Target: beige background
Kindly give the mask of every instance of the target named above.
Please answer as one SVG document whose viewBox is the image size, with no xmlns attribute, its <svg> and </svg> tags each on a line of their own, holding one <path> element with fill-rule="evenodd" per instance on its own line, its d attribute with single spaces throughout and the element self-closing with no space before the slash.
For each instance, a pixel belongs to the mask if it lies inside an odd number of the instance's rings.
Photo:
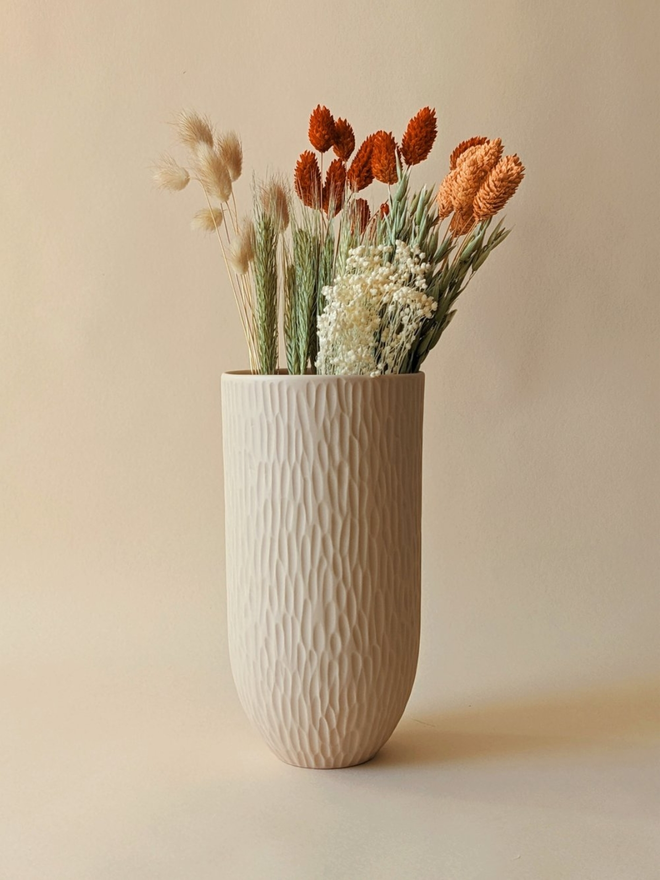
<svg viewBox="0 0 660 880">
<path fill-rule="evenodd" d="M 638 0 L 365 3 L 169 2 L 3 1 L 0 6 L 1 309 L 0 330 L 0 689 L 0 878 L 6 880 L 417 878 L 460 880 L 656 878 L 659 863 L 657 765 L 659 432 L 658 173 L 660 12 L 657 3 Z M 361 769 L 321 775 L 292 770 L 271 758 L 240 713 L 229 677 L 224 625 L 220 373 L 247 363 L 233 303 L 214 244 L 188 232 L 188 218 L 201 204 L 191 192 L 169 197 L 150 186 L 149 162 L 173 141 L 166 121 L 182 106 L 194 106 L 242 133 L 248 169 L 290 168 L 305 145 L 307 115 L 319 100 L 352 122 L 361 136 L 381 126 L 400 134 L 409 116 L 426 103 L 438 108 L 438 145 L 416 180 L 438 181 L 455 142 L 475 134 L 498 135 L 523 158 L 529 173 L 507 216 L 515 231 L 477 277 L 427 368 L 423 639 L 418 680 L 407 716 L 380 760 Z"/>
</svg>

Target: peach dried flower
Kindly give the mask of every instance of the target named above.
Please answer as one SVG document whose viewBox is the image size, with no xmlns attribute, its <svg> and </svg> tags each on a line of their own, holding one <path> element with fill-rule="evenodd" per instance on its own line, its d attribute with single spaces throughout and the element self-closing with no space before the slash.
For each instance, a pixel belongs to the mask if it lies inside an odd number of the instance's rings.
<svg viewBox="0 0 660 880">
<path fill-rule="evenodd" d="M 476 136 L 463 141 L 457 145 L 450 155 L 450 171 L 456 168 L 458 158 L 470 147 L 484 145 L 490 138 L 480 136 Z"/>
<path fill-rule="evenodd" d="M 516 153 L 502 158 L 490 172 L 475 196 L 474 203 L 474 212 L 476 220 L 482 220 L 495 215 L 502 209 L 517 189 L 524 176 L 525 169 Z"/>
<path fill-rule="evenodd" d="M 456 171 L 454 170 L 448 173 L 443 180 L 439 188 L 437 196 L 438 214 L 441 219 L 445 218 L 451 214 L 454 209 L 454 188 L 456 177 Z"/>
<path fill-rule="evenodd" d="M 477 192 L 489 173 L 497 163 L 501 157 L 503 149 L 500 138 L 468 148 L 457 160 L 456 175 L 453 187 L 453 201 L 455 210 L 471 207 Z"/>
</svg>

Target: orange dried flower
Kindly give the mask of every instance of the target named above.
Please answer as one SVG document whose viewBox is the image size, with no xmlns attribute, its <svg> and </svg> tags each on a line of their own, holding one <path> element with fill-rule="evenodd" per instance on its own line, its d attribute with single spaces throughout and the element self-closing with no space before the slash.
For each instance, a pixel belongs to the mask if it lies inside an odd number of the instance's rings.
<svg viewBox="0 0 660 880">
<path fill-rule="evenodd" d="M 494 140 L 490 140 L 483 144 L 470 147 L 457 159 L 456 174 L 453 186 L 453 204 L 456 211 L 463 209 L 471 208 L 474 199 L 480 187 L 501 157 L 503 149 L 500 138 Z"/>
<path fill-rule="evenodd" d="M 401 142 L 401 152 L 407 165 L 412 166 L 420 163 L 428 157 L 437 136 L 437 122 L 435 110 L 429 107 L 424 107 L 409 122 Z"/>
<path fill-rule="evenodd" d="M 381 219 L 390 214 L 390 208 L 389 203 L 385 202 L 380 205 L 379 212 L 379 216 Z"/>
<path fill-rule="evenodd" d="M 474 146 L 479 146 L 485 144 L 489 139 L 486 137 L 476 136 L 461 142 L 457 146 L 450 155 L 450 169 L 452 170 L 456 167 L 458 158 L 468 149 Z"/>
<path fill-rule="evenodd" d="M 312 112 L 310 117 L 308 134 L 310 142 L 315 149 L 322 153 L 324 153 L 333 146 L 335 139 L 335 125 L 334 118 L 326 106 L 318 105 Z"/>
<path fill-rule="evenodd" d="M 306 206 L 318 208 L 321 204 L 322 187 L 319 166 L 316 156 L 310 151 L 305 151 L 299 157 L 294 174 L 294 189 L 301 200 Z"/>
<path fill-rule="evenodd" d="M 392 184 L 396 183 L 398 179 L 396 163 L 397 149 L 397 144 L 392 134 L 381 130 L 377 132 L 374 136 L 371 165 L 373 174 L 376 179 L 387 184 Z"/>
<path fill-rule="evenodd" d="M 374 177 L 371 163 L 374 139 L 373 133 L 367 137 L 358 149 L 348 170 L 347 175 L 347 181 L 352 190 L 356 192 L 360 191 L 368 186 L 372 183 Z"/>
<path fill-rule="evenodd" d="M 355 148 L 355 138 L 353 128 L 345 119 L 339 118 L 335 124 L 335 136 L 333 148 L 336 155 L 345 162 L 350 158 Z"/>
<path fill-rule="evenodd" d="M 322 206 L 324 211 L 328 214 L 336 215 L 343 207 L 345 195 L 346 177 L 346 169 L 344 164 L 341 159 L 335 159 L 331 163 L 327 170 L 322 195 Z"/>
<path fill-rule="evenodd" d="M 502 158 L 490 172 L 475 196 L 474 203 L 474 213 L 476 220 L 483 220 L 495 215 L 502 209 L 515 192 L 524 176 L 525 169 L 516 153 Z"/>
</svg>

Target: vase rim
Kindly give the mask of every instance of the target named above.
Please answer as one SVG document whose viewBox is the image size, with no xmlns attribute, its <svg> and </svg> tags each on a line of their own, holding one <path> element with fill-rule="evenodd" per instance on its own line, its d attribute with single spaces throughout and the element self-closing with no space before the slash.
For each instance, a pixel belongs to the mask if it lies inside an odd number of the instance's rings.
<svg viewBox="0 0 660 880">
<path fill-rule="evenodd" d="M 238 370 L 226 371 L 222 373 L 222 379 L 242 380 L 247 378 L 259 381 L 281 381 L 288 380 L 297 381 L 301 380 L 314 381 L 329 381 L 360 382 L 402 380 L 402 379 L 413 380 L 425 377 L 424 372 L 379 375 L 374 377 L 365 375 L 325 375 L 308 373 L 302 374 L 290 374 L 285 370 L 281 369 L 276 374 L 260 374 L 254 373 L 249 370 Z"/>
</svg>

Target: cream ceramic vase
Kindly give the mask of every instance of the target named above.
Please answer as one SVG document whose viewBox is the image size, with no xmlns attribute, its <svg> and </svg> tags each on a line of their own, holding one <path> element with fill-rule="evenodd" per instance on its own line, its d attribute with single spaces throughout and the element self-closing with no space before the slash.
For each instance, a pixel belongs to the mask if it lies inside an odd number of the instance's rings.
<svg viewBox="0 0 660 880">
<path fill-rule="evenodd" d="M 229 652 L 233 675 L 243 708 L 274 753 L 285 762 L 307 768 L 338 768 L 359 764 L 372 758 L 390 737 L 408 702 L 417 666 L 420 626 L 421 484 L 424 374 L 371 377 L 301 376 L 228 373 L 222 377 Z"/>
</svg>

